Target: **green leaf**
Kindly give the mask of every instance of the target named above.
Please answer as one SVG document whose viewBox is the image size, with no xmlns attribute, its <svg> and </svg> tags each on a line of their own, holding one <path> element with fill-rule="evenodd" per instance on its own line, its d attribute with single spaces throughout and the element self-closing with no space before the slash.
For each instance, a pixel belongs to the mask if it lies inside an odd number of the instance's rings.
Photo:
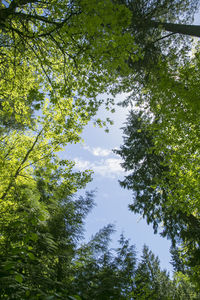
<svg viewBox="0 0 200 300">
<path fill-rule="evenodd" d="M 31 260 L 35 260 L 35 257 L 33 253 L 29 252 L 28 255 Z"/>
<path fill-rule="evenodd" d="M 26 292 L 26 296 L 30 296 L 30 291 L 28 289 Z"/>
<path fill-rule="evenodd" d="M 22 283 L 23 281 L 23 276 L 21 274 L 17 274 L 16 276 L 15 274 L 15 279 L 17 282 Z"/>
<path fill-rule="evenodd" d="M 44 215 L 41 215 L 37 218 L 41 221 L 45 221 L 46 219 Z"/>
<path fill-rule="evenodd" d="M 8 270 L 12 268 L 15 264 L 14 262 L 9 262 L 5 264 L 4 269 L 4 270 Z"/>
<path fill-rule="evenodd" d="M 37 241 L 38 239 L 38 235 L 35 233 L 31 233 L 30 239 L 34 241 Z"/>
</svg>

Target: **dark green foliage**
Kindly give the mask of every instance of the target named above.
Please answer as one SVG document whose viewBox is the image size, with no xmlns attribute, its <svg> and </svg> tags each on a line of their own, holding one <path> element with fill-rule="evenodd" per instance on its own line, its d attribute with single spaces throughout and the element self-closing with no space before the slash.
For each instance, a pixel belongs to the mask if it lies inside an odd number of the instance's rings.
<svg viewBox="0 0 200 300">
<path fill-rule="evenodd" d="M 189 267 L 189 273 L 198 286 L 199 270 L 200 260 L 199 262 L 200 225 L 199 221 L 198 204 L 196 210 L 192 213 L 191 206 L 183 205 L 184 201 L 191 202 L 195 200 L 195 194 L 192 187 L 184 190 L 183 179 L 179 178 L 180 168 L 187 170 L 182 161 L 179 159 L 178 153 L 170 149 L 181 149 L 181 154 L 184 153 L 180 146 L 176 146 L 176 140 L 174 137 L 174 131 L 170 134 L 170 122 L 177 125 L 171 125 L 172 130 L 177 127 L 180 132 L 184 127 L 186 122 L 184 118 L 189 118 L 189 114 L 180 120 L 173 117 L 181 111 L 177 109 L 171 116 L 171 120 L 176 120 L 167 122 L 161 114 L 157 116 L 147 110 L 141 109 L 141 111 L 132 111 L 129 116 L 124 131 L 124 145 L 114 152 L 118 154 L 123 158 L 122 167 L 130 173 L 125 176 L 124 180 L 120 181 L 121 186 L 133 191 L 133 204 L 129 205 L 130 210 L 143 216 L 147 221 L 147 223 L 152 223 L 155 233 L 159 230 L 162 236 L 166 236 L 171 239 L 173 247 L 176 245 L 180 247 L 179 251 L 182 258 L 183 266 L 176 270 L 184 273 L 184 269 Z M 194 157 L 198 159 L 198 147 L 195 140 L 195 136 L 193 145 L 191 140 L 187 150 L 185 145 L 185 151 L 192 153 L 196 152 Z M 183 174 L 190 174 L 191 179 L 193 175 L 193 183 L 198 180 L 192 170 Z M 191 119 L 193 123 L 187 123 L 193 128 L 197 128 L 196 120 Z M 166 127 L 161 124 L 166 124 L 168 132 L 164 139 Z M 174 145 L 169 143 L 171 136 Z M 187 133 L 184 137 L 184 141 L 187 141 Z M 167 119 L 167 107 L 165 113 Z M 198 199 L 198 194 L 196 193 L 196 199 Z M 171 163 L 174 158 L 174 165 Z M 195 160 L 192 161 L 195 167 Z M 164 144 L 166 140 L 169 144 Z"/>
<path fill-rule="evenodd" d="M 109 225 L 96 234 L 90 242 L 79 249 L 77 260 L 75 260 L 75 271 L 74 275 L 75 279 L 73 283 L 72 282 L 73 293 L 78 293 L 82 299 L 127 299 L 128 295 L 132 292 L 133 286 L 134 271 L 136 266 L 136 254 L 133 246 L 130 246 L 128 241 L 122 235 L 119 242 L 119 249 L 108 249 L 108 242 L 110 238 L 110 234 L 113 230 L 113 227 Z"/>
<path fill-rule="evenodd" d="M 161 270 L 160 265 L 159 259 L 149 250 L 147 246 L 144 246 L 142 255 L 135 274 L 135 286 L 133 300 L 158 299 L 169 300 L 174 299 L 178 300 L 193 299 L 199 299 L 198 295 L 196 294 L 194 286 L 190 282 L 181 272 L 176 274 L 173 280 L 170 280 L 169 275 L 166 270 Z"/>
<path fill-rule="evenodd" d="M 178 248 L 179 247 L 171 247 L 170 251 L 171 255 L 172 258 L 171 263 L 173 267 L 174 272 L 180 272 L 184 274 L 188 273 L 187 272 L 187 267 L 185 266 L 183 261 L 180 256 L 180 252 Z"/>
<path fill-rule="evenodd" d="M 163 228 L 162 235 L 166 235 L 171 238 L 174 243 L 176 238 L 187 239 L 193 238 L 198 240 L 199 222 L 197 218 L 193 215 L 187 214 L 183 211 L 177 210 L 173 213 L 174 208 L 166 205 L 169 189 L 169 184 L 167 174 L 170 170 L 168 165 L 165 162 L 165 154 L 163 153 L 158 154 L 154 141 L 154 137 L 152 133 L 149 129 L 161 121 L 158 119 L 153 121 L 153 116 L 143 114 L 142 112 L 136 112 L 132 111 L 129 116 L 126 125 L 124 128 L 124 145 L 120 146 L 120 150 L 113 151 L 122 157 L 123 161 L 122 165 L 125 170 L 131 172 L 120 183 L 122 187 L 129 189 L 133 191 L 133 204 L 129 204 L 129 208 L 136 213 L 142 214 L 146 218 L 148 223 L 152 223 L 156 233 L 160 223 L 163 222 Z M 161 177 L 165 184 L 161 183 Z"/>
<path fill-rule="evenodd" d="M 1 224 L 2 239 L 0 247 L 1 265 L 1 275 L 0 279 L 1 293 L 1 299 L 46 299 L 72 299 L 68 295 L 76 295 L 75 299 L 97 299 L 101 300 L 118 299 L 139 299 L 143 295 L 151 295 L 152 299 L 158 299 L 167 286 L 169 294 L 178 289 L 172 282 L 165 271 L 160 270 L 158 259 L 145 247 L 141 261 L 137 266 L 135 247 L 130 245 L 127 239 L 121 234 L 118 249 L 109 249 L 109 243 L 114 229 L 112 225 L 108 225 L 98 232 L 88 243 L 80 244 L 80 240 L 83 236 L 83 229 L 84 219 L 93 206 L 93 193 L 86 193 L 86 197 L 73 197 L 68 190 L 63 188 L 61 184 L 53 180 L 59 176 L 54 173 L 50 176 L 50 180 L 46 182 L 44 170 L 37 174 L 37 187 L 40 197 L 40 202 L 46 205 L 45 213 L 50 217 L 46 218 L 42 213 L 41 207 L 34 204 L 34 195 L 29 191 L 28 186 L 18 187 L 15 192 L 21 202 L 16 210 L 10 208 L 9 214 L 6 214 Z M 33 202 L 29 202 L 27 197 L 31 198 Z"/>
<path fill-rule="evenodd" d="M 155 257 L 153 253 L 149 250 L 147 246 L 144 246 L 143 250 L 143 254 L 140 262 L 136 271 L 135 278 L 134 300 L 135 299 L 173 299 L 173 284 L 171 280 L 170 282 L 169 276 L 165 271 L 161 271 L 159 263 L 158 257 Z"/>
<path fill-rule="evenodd" d="M 93 193 L 87 193 L 85 198 L 80 197 L 76 200 L 70 197 L 66 197 L 62 199 L 57 199 L 57 202 L 53 201 L 53 189 L 51 197 L 44 195 L 45 191 L 40 189 L 42 201 L 46 202 L 48 197 L 49 204 L 46 213 L 51 215 L 47 221 L 41 214 L 39 210 L 35 209 L 24 202 L 22 206 L 14 213 L 18 215 L 17 220 L 11 220 L 6 224 L 2 224 L 3 231 L 1 231 L 4 236 L 0 249 L 2 274 L 0 280 L 2 299 L 47 299 L 51 295 L 56 299 L 61 299 L 69 294 L 64 283 L 68 280 L 69 267 L 78 241 L 82 235 L 83 229 L 82 227 L 84 219 L 93 206 Z"/>
<path fill-rule="evenodd" d="M 123 86 L 126 90 L 128 92 L 132 91 L 137 98 L 136 94 L 141 94 L 141 89 L 149 80 L 149 76 L 153 74 L 158 77 L 160 67 L 160 63 L 166 63 L 170 64 L 173 62 L 176 69 L 178 64 L 183 61 L 188 59 L 187 54 L 191 51 L 192 41 L 191 36 L 193 35 L 191 28 L 186 25 L 192 23 L 194 15 L 198 10 L 199 4 L 198 0 L 191 1 L 187 0 L 179 0 L 175 1 L 171 0 L 153 0 L 149 1 L 143 0 L 117 0 L 116 3 L 123 3 L 130 10 L 132 17 L 130 26 L 129 26 L 123 30 L 131 33 L 137 46 L 137 50 L 133 48 L 127 60 L 127 63 L 130 69 L 129 72 L 129 76 L 124 79 Z M 194 35 L 200 36 L 200 27 L 196 28 L 193 28 Z M 179 34 L 181 31 L 179 27 L 180 24 L 184 24 L 182 30 L 183 34 Z M 136 60 L 134 59 L 135 55 L 139 56 Z"/>
<path fill-rule="evenodd" d="M 124 129 L 124 145 L 120 146 L 120 150 L 113 151 L 122 157 L 123 161 L 122 165 L 125 170 L 131 172 L 125 178 L 124 180 L 120 181 L 120 185 L 125 188 L 132 190 L 134 202 L 129 205 L 130 210 L 140 214 L 147 218 L 147 223 L 153 223 L 154 230 L 157 232 L 159 224 L 163 219 L 164 215 L 164 206 L 162 205 L 166 200 L 166 191 L 157 186 L 157 179 L 162 176 L 168 168 L 162 164 L 163 160 L 163 157 L 156 154 L 153 149 L 154 145 L 152 136 L 147 127 L 150 122 L 150 119 L 141 113 L 137 112 L 131 111 Z M 169 219 L 167 214 L 166 219 L 167 224 L 175 223 L 174 219 Z M 173 231 L 178 231 L 178 226 L 172 231 L 171 226 L 167 232 L 173 236 Z"/>
<path fill-rule="evenodd" d="M 141 91 L 146 82 L 161 82 L 158 72 L 168 66 L 169 70 L 175 70 L 181 60 L 177 53 L 182 57 L 187 49 L 188 42 L 179 49 L 181 37 L 173 37 L 178 27 L 171 22 L 190 22 L 199 1 L 175 0 L 93 1 L 89 0 L 73 1 L 64 0 L 56 1 L 9 0 L 0 2 L 0 144 L 1 148 L 0 155 L 1 182 L 0 189 L 0 298 L 17 300 L 88 299 L 100 300 L 119 299 L 197 299 L 193 286 L 188 279 L 189 275 L 200 279 L 199 268 L 199 214 L 196 208 L 188 211 L 172 205 L 168 200 L 169 195 L 174 196 L 175 201 L 179 199 L 179 193 L 175 193 L 171 178 L 171 167 L 166 162 L 166 151 L 156 151 L 155 137 L 149 128 L 153 123 L 154 129 L 165 120 L 165 113 L 160 119 L 157 113 L 145 117 L 144 114 L 131 112 L 125 131 L 125 145 L 117 152 L 125 161 L 122 167 L 131 172 L 120 185 L 134 191 L 134 204 L 129 205 L 132 211 L 142 214 L 157 232 L 160 224 L 163 223 L 162 235 L 170 237 L 174 244 L 178 241 L 184 242 L 182 251 L 185 256 L 179 257 L 177 249 L 173 251 L 173 264 L 176 271 L 175 279 L 171 280 L 166 272 L 160 269 L 158 258 L 145 246 L 141 260 L 137 265 L 135 248 L 121 234 L 118 249 L 109 249 L 110 237 L 114 230 L 112 225 L 105 226 L 88 243 L 82 244 L 84 219 L 93 207 L 93 193 L 86 193 L 86 197 L 76 197 L 76 192 L 85 186 L 91 179 L 89 172 L 73 172 L 73 163 L 69 161 L 59 160 L 55 153 L 61 150 L 69 143 L 78 142 L 84 126 L 94 117 L 102 100 L 96 99 L 99 93 L 110 92 L 115 93 L 117 89 L 132 90 L 132 79 L 138 79 L 136 89 Z M 194 131 L 187 122 L 180 126 L 187 135 Z M 164 103 L 170 93 L 165 88 L 165 81 L 162 90 Z M 165 39 L 165 30 L 170 30 L 172 34 Z M 185 261 L 193 268 L 189 270 L 184 266 Z M 174 113 L 174 107 L 169 105 L 168 110 Z M 199 100 L 199 95 L 194 90 L 195 99 Z M 194 70 L 192 81 L 197 78 Z M 97 123 L 101 126 L 101 120 L 97 119 Z M 192 136 L 196 135 L 197 125 Z M 179 86 L 174 79 L 175 87 Z M 167 150 L 172 146 L 167 144 Z M 190 87 L 186 84 L 183 89 Z M 110 101 L 106 103 L 108 109 Z"/>
</svg>

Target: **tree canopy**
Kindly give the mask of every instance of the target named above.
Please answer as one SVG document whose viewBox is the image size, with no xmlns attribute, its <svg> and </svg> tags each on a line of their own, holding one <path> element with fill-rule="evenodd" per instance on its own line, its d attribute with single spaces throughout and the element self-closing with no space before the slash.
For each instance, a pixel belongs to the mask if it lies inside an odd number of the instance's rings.
<svg viewBox="0 0 200 300">
<path fill-rule="evenodd" d="M 199 295 L 194 285 L 189 280 L 189 275 L 199 288 L 198 281 L 200 277 L 199 260 L 199 106 L 199 50 L 193 59 L 186 57 L 187 50 L 191 48 L 188 39 L 184 39 L 185 44 L 180 47 L 183 37 L 174 33 L 199 36 L 198 27 L 189 26 L 199 1 L 139 0 L 131 1 L 117 0 L 50 0 L 9 0 L 0 2 L 0 204 L 0 281 L 1 299 L 142 299 L 146 297 L 169 299 L 186 299 L 196 299 Z M 139 112 L 131 112 L 125 132 L 125 145 L 117 151 L 125 160 L 123 167 L 133 172 L 120 184 L 134 190 L 136 201 L 129 208 L 144 215 L 157 231 L 161 223 L 163 227 L 162 234 L 172 238 L 174 249 L 177 243 L 179 249 L 174 252 L 173 260 L 174 266 L 183 264 L 187 270 L 177 268 L 173 281 L 166 272 L 160 269 L 158 260 L 145 245 L 141 261 L 137 263 L 135 249 L 122 234 L 117 249 L 109 249 L 109 241 L 114 228 L 108 224 L 87 243 L 82 243 L 84 219 L 93 207 L 93 192 L 87 192 L 84 198 L 75 195 L 91 180 L 91 171 L 74 172 L 74 161 L 60 158 L 59 153 L 67 144 L 80 142 L 83 128 L 92 120 L 101 126 L 107 123 L 95 117 L 99 107 L 104 102 L 108 111 L 112 106 L 113 99 L 100 99 L 99 95 L 103 93 L 114 95 L 119 91 L 132 91 L 129 99 L 138 98 Z M 132 86 L 133 79 L 136 84 L 134 90 Z"/>
</svg>

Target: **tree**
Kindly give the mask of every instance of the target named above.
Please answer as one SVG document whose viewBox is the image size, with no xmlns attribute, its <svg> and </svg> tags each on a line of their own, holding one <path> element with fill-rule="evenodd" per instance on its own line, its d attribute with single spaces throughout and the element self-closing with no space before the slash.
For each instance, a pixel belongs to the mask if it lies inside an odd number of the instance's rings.
<svg viewBox="0 0 200 300">
<path fill-rule="evenodd" d="M 1 275 L 2 299 L 46 299 L 65 299 L 70 295 L 79 295 L 83 299 L 132 299 L 134 288 L 134 282 L 139 280 L 135 277 L 136 261 L 135 249 L 122 235 L 119 242 L 119 247 L 114 251 L 107 248 L 113 228 L 110 224 L 98 233 L 87 244 L 77 245 L 83 233 L 82 227 L 84 218 L 93 206 L 93 194 L 89 193 L 83 198 L 74 199 L 73 195 L 76 190 L 84 186 L 90 178 L 87 173 L 73 173 L 70 162 L 57 160 L 52 156 L 50 162 L 46 159 L 43 166 L 36 164 L 32 174 L 24 173 L 20 170 L 22 177 L 18 175 L 1 203 L 1 212 L 3 216 L 1 220 L 1 242 L 0 246 L 1 264 Z M 19 153 L 24 153 L 15 142 L 15 146 L 18 150 L 16 157 L 20 158 Z M 146 277 L 142 275 L 144 281 Z"/>
<path fill-rule="evenodd" d="M 106 91 L 114 93 L 121 89 L 127 89 L 127 81 L 132 80 L 136 73 L 144 74 L 143 79 L 147 74 L 143 72 L 143 67 L 152 66 L 152 61 L 159 59 L 161 52 L 163 57 L 164 52 L 155 48 L 154 38 L 164 40 L 160 29 L 156 29 L 153 36 L 148 21 L 157 20 L 164 16 L 166 21 L 179 20 L 181 15 L 190 11 L 191 18 L 197 6 L 196 0 L 190 1 L 190 5 L 184 0 L 173 3 L 166 1 L 162 3 L 155 1 L 144 5 L 143 1 L 137 1 L 137 5 L 131 1 L 99 1 L 91 3 L 91 1 L 73 1 L 63 0 L 58 3 L 54 1 L 19 1 L 3 1 L 0 8 L 1 22 L 0 46 L 1 50 L 1 67 L 0 71 L 1 95 L 0 109 L 2 126 L 17 128 L 30 126 L 36 114 L 42 110 L 46 98 L 50 99 L 50 103 L 55 106 L 54 110 L 59 109 L 65 120 L 65 112 L 63 108 L 70 104 L 77 111 L 86 117 L 87 121 L 94 117 L 102 100 L 97 99 L 97 95 Z M 106 103 L 108 109 L 110 102 Z M 140 20 L 145 20 L 142 25 Z M 146 62 L 151 58 L 151 63 Z M 98 124 L 103 124 L 98 119 Z M 149 33 L 152 37 L 149 41 Z M 174 55 L 174 51 L 169 51 Z"/>
<path fill-rule="evenodd" d="M 135 273 L 135 280 L 133 298 L 136 299 L 170 299 L 175 299 L 179 300 L 183 299 L 198 299 L 198 295 L 196 294 L 194 286 L 189 282 L 188 278 L 182 276 L 181 278 L 181 273 L 175 273 L 174 277 L 171 281 L 169 275 L 165 270 L 161 270 L 160 265 L 159 259 L 151 252 L 145 244 L 143 248 L 143 253 L 140 260 Z"/>
<path fill-rule="evenodd" d="M 200 36 L 200 28 L 199 26 L 184 24 L 177 24 L 178 21 L 181 22 L 185 19 L 184 18 L 192 20 L 194 12 L 198 9 L 198 1 L 190 1 L 180 0 L 175 2 L 167 0 L 159 1 L 155 0 L 151 1 L 138 0 L 138 1 L 131 0 L 125 1 L 121 0 L 120 3 L 124 3 L 132 12 L 132 18 L 131 29 L 135 30 L 137 25 L 140 30 L 143 26 L 147 31 L 152 31 L 152 29 L 160 28 L 162 30 L 168 31 L 174 34 L 176 33 L 193 36 Z M 171 23 L 175 21 L 177 23 Z M 149 27 L 149 29 L 146 28 Z"/>
<path fill-rule="evenodd" d="M 126 299 L 129 297 L 132 290 L 132 285 L 136 261 L 136 255 L 134 247 L 129 245 L 129 241 L 124 238 L 124 236 L 121 236 L 119 242 L 119 247 L 116 249 L 108 249 L 110 236 L 113 231 L 113 226 L 108 225 L 98 232 L 88 243 L 81 246 L 78 251 L 74 263 L 74 277 L 75 279 L 71 287 L 72 289 L 71 294 L 75 293 L 81 296 L 81 299 Z"/>
<path fill-rule="evenodd" d="M 1 243 L 0 250 L 2 266 L 1 282 L 2 286 L 2 298 L 7 299 L 34 299 L 65 298 L 69 295 L 65 284 L 71 280 L 68 276 L 70 263 L 75 249 L 75 240 L 81 236 L 81 222 L 92 205 L 91 198 L 74 203 L 70 200 L 73 194 L 91 179 L 90 172 L 76 173 L 72 172 L 73 162 L 59 159 L 55 154 L 69 143 L 78 142 L 83 128 L 94 115 L 102 101 L 97 99 L 98 94 L 105 91 L 117 75 L 110 76 L 109 72 L 123 62 L 126 55 L 126 45 L 130 43 L 127 34 L 121 35 L 121 24 L 129 22 L 126 8 L 121 5 L 114 6 L 111 1 L 98 1 L 94 3 L 87 1 L 49 1 L 8 1 L 1 3 L 0 11 L 1 19 L 0 25 L 1 69 L 0 67 L 1 99 L 0 111 L 1 115 L 0 160 L 1 185 L 0 192 L 1 232 Z M 59 231 L 54 231 L 59 224 Z"/>
<path fill-rule="evenodd" d="M 58 165 L 54 164 L 48 164 L 46 160 L 46 166 L 36 169 L 33 178 L 26 176 L 24 181 L 16 180 L 12 186 L 12 192 L 9 191 L 1 203 L 1 210 L 2 216 L 0 225 L 1 233 L 0 253 L 1 259 L 1 295 L 2 299 L 48 299 L 51 295 L 55 299 L 65 299 L 69 295 L 65 283 L 68 279 L 69 262 L 73 256 L 76 245 L 82 234 L 82 225 L 85 217 L 93 205 L 93 194 L 87 193 L 85 199 L 81 197 L 75 200 L 72 198 L 75 191 L 79 188 L 84 187 L 89 178 L 87 174 L 75 173 L 72 172 L 72 165 L 68 162 L 61 161 Z"/>
<path fill-rule="evenodd" d="M 160 1 L 154 0 L 150 1 L 138 0 L 137 1 L 131 0 L 120 0 L 116 3 L 123 3 L 130 11 L 132 16 L 130 25 L 125 30 L 131 33 L 135 43 L 139 47 L 135 50 L 134 48 L 129 54 L 129 57 L 127 61 L 129 68 L 129 76 L 122 79 L 122 90 L 135 93 L 140 94 L 140 88 L 144 86 L 146 81 L 148 82 L 150 74 L 156 77 L 158 76 L 157 71 L 159 74 L 160 63 L 174 64 L 174 68 L 178 68 L 178 66 L 183 60 L 186 61 L 188 53 L 191 49 L 192 39 L 187 37 L 194 35 L 199 35 L 199 26 L 187 25 L 193 21 L 194 13 L 197 11 L 199 2 L 197 1 L 174 1 L 164 0 Z M 135 55 L 137 55 L 138 59 L 134 59 Z M 116 91 L 120 91 L 119 87 Z"/>
<path fill-rule="evenodd" d="M 134 299 L 173 299 L 172 288 L 172 283 L 169 279 L 169 275 L 165 271 L 161 271 L 160 269 L 158 257 L 155 257 L 153 253 L 149 250 L 147 246 L 143 246 L 143 253 L 135 274 L 135 286 L 133 296 L 134 294 Z"/>
<path fill-rule="evenodd" d="M 70 1 L 66 0 L 58 1 L 13 0 L 0 2 L 0 150 L 0 172 L 1 176 L 0 195 L 1 234 L 0 240 L 2 299 L 65 299 L 70 295 L 77 294 L 84 298 L 102 299 L 105 295 L 111 299 L 126 299 L 132 295 L 135 263 L 134 249 L 122 235 L 115 258 L 107 246 L 112 227 L 105 227 L 89 244 L 77 248 L 77 242 L 81 236 L 83 219 L 92 207 L 92 195 L 87 194 L 85 199 L 73 200 L 73 195 L 91 179 L 91 173 L 87 171 L 81 173 L 73 171 L 73 162 L 61 159 L 56 155 L 69 143 L 80 142 L 80 135 L 84 127 L 95 115 L 101 102 L 97 97 L 100 92 L 115 92 L 116 87 L 125 87 L 123 80 L 131 80 L 133 73 L 130 69 L 141 57 L 145 63 L 144 55 L 149 48 L 144 37 L 151 35 L 149 23 L 153 19 L 156 32 L 160 32 L 156 22 L 160 22 L 161 15 L 166 15 L 166 8 L 170 8 L 170 15 L 165 17 L 169 24 L 174 21 L 173 11 L 188 12 L 187 1 L 179 1 L 171 6 L 172 1 L 166 1 L 160 6 L 160 1 L 147 3 L 145 12 L 147 21 L 144 27 L 133 16 L 140 16 L 143 1 L 136 1 L 139 8 L 134 10 L 127 4 L 114 1 Z M 164 231 L 171 236 L 180 235 L 188 252 L 196 258 L 198 250 L 192 236 L 197 236 L 199 225 L 195 210 L 191 210 L 189 215 L 176 209 L 178 224 L 174 227 L 175 221 L 168 218 L 173 208 L 157 208 L 158 221 L 147 211 L 149 222 L 153 221 L 156 227 L 164 214 L 166 222 Z M 159 157 L 160 161 L 158 168 L 159 174 L 163 173 L 163 167 L 170 175 L 175 158 L 170 167 L 163 163 L 163 154 L 155 151 L 151 167 L 155 175 L 154 165 Z M 147 145 L 156 145 L 154 140 L 149 133 L 150 123 L 147 122 Z M 163 188 L 168 196 L 173 185 L 170 180 Z M 148 201 L 153 187 L 148 186 L 146 196 Z M 154 195 L 158 202 L 165 199 L 159 196 L 157 189 Z M 152 13 L 151 18 L 147 18 L 149 5 Z M 161 56 L 159 50 L 156 54 L 158 63 Z M 191 7 L 195 8 L 196 1 L 191 1 Z M 159 33 L 159 39 L 164 40 L 163 35 Z M 195 135 L 195 130 L 191 129 L 191 136 Z M 195 232 L 193 222 L 198 225 Z M 178 193 L 182 193 L 180 183 Z M 159 181 L 159 187 L 165 181 Z M 152 180 L 150 175 L 146 181 Z M 138 189 L 138 197 L 142 196 Z M 146 155 L 145 148 L 142 156 Z"/>
<path fill-rule="evenodd" d="M 91 180 L 90 172 L 73 172 L 73 163 L 67 160 L 60 160 L 56 154 L 68 143 L 79 141 L 82 128 L 89 118 L 87 114 L 83 115 L 79 107 L 75 114 L 73 110 L 78 108 L 72 106 L 72 99 L 67 104 L 61 101 L 55 105 L 49 103 L 49 99 L 44 99 L 40 114 L 32 118 L 32 113 L 28 111 L 29 106 L 19 102 L 15 104 L 16 114 L 9 105 L 5 106 L 7 99 L 2 105 L 2 113 L 4 117 L 1 128 L 0 148 L 1 146 L 0 165 L 1 174 L 0 205 L 1 220 L 0 224 L 1 236 L 0 244 L 1 266 L 1 281 L 2 299 L 45 299 L 51 296 L 55 298 L 69 296 L 68 291 L 63 286 L 66 279 L 67 265 L 75 247 L 74 239 L 78 239 L 81 233 L 81 223 L 92 205 L 91 197 L 88 193 L 86 200 L 81 199 L 75 203 L 71 200 L 72 195 L 80 188 L 84 187 L 87 182 Z M 14 96 L 19 95 L 26 101 L 30 95 L 29 87 L 21 92 L 22 83 L 17 86 Z M 5 80 L 2 89 L 6 90 L 6 84 L 12 91 L 13 82 Z M 28 73 L 27 79 L 34 86 L 34 77 Z M 7 122 L 11 113 L 14 122 Z M 62 270 L 62 261 L 66 262 Z M 59 224 L 60 231 L 55 231 Z M 66 221 L 69 227 L 66 232 Z M 34 89 L 32 95 L 34 100 Z M 33 101 L 30 105 L 35 105 Z"/>
<path fill-rule="evenodd" d="M 167 69 L 164 65 L 160 66 L 160 78 L 159 82 L 154 76 L 149 76 L 149 83 L 145 85 L 145 88 L 138 98 L 138 102 L 141 112 L 131 112 L 124 131 L 125 135 L 124 140 L 124 144 L 120 150 L 116 151 L 124 160 L 123 166 L 126 170 L 132 172 L 120 183 L 124 187 L 133 190 L 134 196 L 134 203 L 129 206 L 131 210 L 142 215 L 147 218 L 147 222 L 152 223 L 156 233 L 160 225 L 163 236 L 167 236 L 172 240 L 173 244 L 181 245 L 180 250 L 184 258 L 184 263 L 190 266 L 191 273 L 189 277 L 194 278 L 198 286 L 199 266 L 199 207 L 198 203 L 199 195 L 199 191 L 198 187 L 199 181 L 199 135 L 198 80 L 199 56 L 198 51 L 194 58 L 188 63 L 181 66 L 177 71 L 172 68 Z"/>
<path fill-rule="evenodd" d="M 80 1 L 26 1 L 22 0 L 18 1 L 4 1 L 0 7 L 1 23 L 1 46 L 2 68 L 6 70 L 7 65 L 11 64 L 14 70 L 20 63 L 27 63 L 33 67 L 42 87 L 53 102 L 58 101 L 60 97 L 83 96 L 82 101 L 88 99 L 89 103 L 97 104 L 96 94 L 114 89 L 112 85 L 118 86 L 118 76 L 126 77 L 131 73 L 129 66 L 136 66 L 139 59 L 145 61 L 150 52 L 154 58 L 159 56 L 160 52 L 157 41 L 163 41 L 164 37 L 160 31 L 161 17 L 166 21 L 163 25 L 168 22 L 183 20 L 185 15 L 191 19 L 198 4 L 197 0 L 189 1 L 185 0 L 173 1 L 145 1 L 141 0 L 133 1 L 91 1 L 84 0 Z"/>
</svg>

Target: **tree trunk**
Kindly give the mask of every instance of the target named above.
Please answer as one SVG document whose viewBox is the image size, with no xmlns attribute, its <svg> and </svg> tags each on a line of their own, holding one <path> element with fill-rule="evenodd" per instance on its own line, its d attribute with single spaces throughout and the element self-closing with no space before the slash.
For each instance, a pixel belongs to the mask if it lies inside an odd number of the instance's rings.
<svg viewBox="0 0 200 300">
<path fill-rule="evenodd" d="M 150 26 L 158 28 L 159 27 L 163 28 L 164 30 L 169 31 L 173 33 L 175 33 L 187 35 L 191 36 L 200 37 L 200 26 L 198 25 L 185 25 L 181 24 L 167 23 L 158 22 L 154 21 L 150 21 L 149 24 Z"/>
</svg>

